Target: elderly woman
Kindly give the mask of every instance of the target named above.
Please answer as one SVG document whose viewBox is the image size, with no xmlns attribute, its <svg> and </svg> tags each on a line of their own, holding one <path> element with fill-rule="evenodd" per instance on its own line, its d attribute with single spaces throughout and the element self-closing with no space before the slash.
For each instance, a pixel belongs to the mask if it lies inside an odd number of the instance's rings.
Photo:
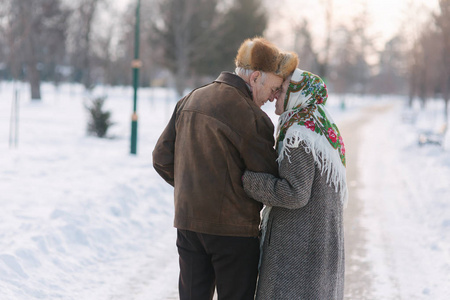
<svg viewBox="0 0 450 300">
<path fill-rule="evenodd" d="M 270 174 L 246 171 L 243 177 L 244 188 L 248 195 L 266 205 L 263 215 L 262 232 L 262 253 L 256 299 L 275 299 L 279 300 L 306 299 L 343 299 L 344 277 L 344 252 L 343 207 L 347 197 L 345 166 L 345 150 L 342 138 L 325 105 L 328 96 L 326 86 L 319 76 L 297 69 L 282 87 L 286 96 L 276 100 L 276 114 L 280 115 L 277 133 L 277 146 L 280 179 Z"/>
</svg>

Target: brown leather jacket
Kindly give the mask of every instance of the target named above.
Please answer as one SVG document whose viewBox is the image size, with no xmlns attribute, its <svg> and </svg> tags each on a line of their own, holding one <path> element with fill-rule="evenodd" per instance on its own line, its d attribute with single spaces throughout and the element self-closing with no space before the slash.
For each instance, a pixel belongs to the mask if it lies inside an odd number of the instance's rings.
<svg viewBox="0 0 450 300">
<path fill-rule="evenodd" d="M 241 178 L 245 169 L 277 175 L 278 170 L 273 134 L 274 128 L 270 119 L 252 100 L 250 92 L 243 79 L 231 73 L 224 72 L 212 83 L 195 90 L 178 102 L 171 119 L 157 142 L 153 154 L 153 165 L 157 172 L 170 184 L 174 186 L 175 200 L 175 217 L 174 224 L 175 228 L 216 235 L 251 237 L 257 236 L 259 232 L 260 214 L 261 204 L 248 197 L 243 188 Z"/>
</svg>

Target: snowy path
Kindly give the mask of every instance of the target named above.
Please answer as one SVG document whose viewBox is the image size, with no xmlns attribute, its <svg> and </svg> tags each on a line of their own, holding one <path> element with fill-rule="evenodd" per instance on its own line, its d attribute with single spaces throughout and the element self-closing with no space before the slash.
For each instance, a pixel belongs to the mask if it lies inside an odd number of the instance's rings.
<svg viewBox="0 0 450 300">
<path fill-rule="evenodd" d="M 362 184 L 357 164 L 358 162 L 360 141 L 363 135 L 360 124 L 365 124 L 370 116 L 369 111 L 365 110 L 357 119 L 345 121 L 340 126 L 340 130 L 345 140 L 347 163 L 347 176 L 349 192 L 349 196 L 348 205 L 344 212 L 346 263 L 345 294 L 345 299 L 373 299 L 371 293 L 371 277 L 369 263 L 364 259 L 367 255 L 366 247 L 366 239 L 367 231 L 361 224 L 363 205 L 358 196 L 357 190 Z"/>
<path fill-rule="evenodd" d="M 351 196 L 346 213 L 346 245 L 347 249 L 346 299 L 434 299 L 448 299 L 450 293 L 449 236 L 447 232 L 449 226 L 448 179 L 448 156 L 443 155 L 445 160 L 440 162 L 431 157 L 442 150 L 434 148 L 417 148 L 416 143 L 417 134 L 412 134 L 407 125 L 399 124 L 399 108 L 392 105 L 367 108 L 357 119 L 344 125 L 343 134 L 346 138 L 349 151 L 349 180 Z"/>
</svg>

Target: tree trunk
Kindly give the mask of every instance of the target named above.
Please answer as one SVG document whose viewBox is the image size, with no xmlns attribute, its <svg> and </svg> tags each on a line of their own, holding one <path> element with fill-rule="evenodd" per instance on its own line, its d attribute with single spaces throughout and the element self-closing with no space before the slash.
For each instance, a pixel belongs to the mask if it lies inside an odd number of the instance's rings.
<svg viewBox="0 0 450 300">
<path fill-rule="evenodd" d="M 182 96 L 186 87 L 187 77 L 188 71 L 191 63 L 190 58 L 191 50 L 190 52 L 191 46 L 189 42 L 191 39 L 191 33 L 188 26 L 190 21 L 194 14 L 195 9 L 192 5 L 188 5 L 183 12 L 177 12 L 177 19 L 178 23 L 176 26 L 174 39 L 175 45 L 176 75 L 175 73 L 176 81 L 176 89 L 179 95 Z"/>
<path fill-rule="evenodd" d="M 450 81 L 449 71 L 444 71 L 445 77 L 444 75 L 445 79 L 443 81 L 443 85 L 442 89 L 443 99 L 445 104 L 444 107 L 444 117 L 446 128 L 447 130 L 448 128 L 448 108 L 450 95 L 450 87 L 449 89 Z"/>
<path fill-rule="evenodd" d="M 178 94 L 179 97 L 183 96 L 184 91 L 186 88 L 187 70 L 188 68 L 186 59 L 183 55 L 184 59 L 180 59 L 177 70 L 175 76 L 176 79 L 175 84 L 176 90 Z"/>
<path fill-rule="evenodd" d="M 90 1 L 84 1 L 79 8 L 81 16 L 81 20 L 83 23 L 84 29 L 84 33 L 82 37 L 84 46 L 82 55 L 83 55 L 81 64 L 82 68 L 82 82 L 86 90 L 91 90 L 94 86 L 94 81 L 92 77 L 91 67 L 91 60 L 90 58 L 92 49 L 91 45 L 93 24 L 94 19 L 96 12 L 98 8 L 99 0 L 94 0 Z"/>
<path fill-rule="evenodd" d="M 31 99 L 34 101 L 40 101 L 41 99 L 40 84 L 40 77 L 39 72 L 37 69 L 36 64 L 30 64 L 28 67 L 28 79 L 30 84 L 31 90 Z"/>
<path fill-rule="evenodd" d="M 32 36 L 28 38 L 27 46 L 29 50 L 28 53 L 29 55 L 27 67 L 27 78 L 30 84 L 31 92 L 31 100 L 36 101 L 41 101 L 40 82 L 40 76 L 39 71 L 37 68 L 37 59 L 35 53 L 35 46 L 34 41 Z"/>
<path fill-rule="evenodd" d="M 325 0 L 324 3 L 326 11 L 326 30 L 325 37 L 326 35 L 325 42 L 324 56 L 323 59 L 319 65 L 319 75 L 320 75 L 326 83 L 328 79 L 329 65 L 329 60 L 331 48 L 331 36 L 332 32 L 333 12 L 333 0 Z"/>
</svg>

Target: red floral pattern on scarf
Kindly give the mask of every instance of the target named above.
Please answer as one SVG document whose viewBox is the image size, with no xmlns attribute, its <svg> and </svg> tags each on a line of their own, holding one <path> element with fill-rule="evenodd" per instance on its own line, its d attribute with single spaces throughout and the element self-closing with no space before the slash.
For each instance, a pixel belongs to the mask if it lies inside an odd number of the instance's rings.
<svg viewBox="0 0 450 300">
<path fill-rule="evenodd" d="M 337 139 L 336 133 L 335 132 L 332 128 L 328 128 L 328 135 L 330 140 L 334 143 L 336 143 Z"/>
<path fill-rule="evenodd" d="M 288 120 L 284 123 L 280 129 L 278 137 L 278 143 L 284 140 L 288 128 L 295 124 L 304 126 L 314 132 L 327 138 L 332 147 L 338 151 L 342 162 L 344 166 L 346 165 L 345 150 L 344 142 L 336 124 L 330 121 L 325 112 L 324 106 L 328 97 L 327 87 L 320 77 L 311 73 L 304 71 L 302 74 L 302 80 L 298 82 L 291 81 L 287 91 L 284 105 L 285 110 L 291 93 L 301 92 L 304 97 L 308 97 L 308 100 L 293 108 L 287 117 Z"/>
<path fill-rule="evenodd" d="M 305 126 L 313 131 L 315 130 L 315 126 L 314 121 L 310 120 L 305 122 Z"/>
</svg>

